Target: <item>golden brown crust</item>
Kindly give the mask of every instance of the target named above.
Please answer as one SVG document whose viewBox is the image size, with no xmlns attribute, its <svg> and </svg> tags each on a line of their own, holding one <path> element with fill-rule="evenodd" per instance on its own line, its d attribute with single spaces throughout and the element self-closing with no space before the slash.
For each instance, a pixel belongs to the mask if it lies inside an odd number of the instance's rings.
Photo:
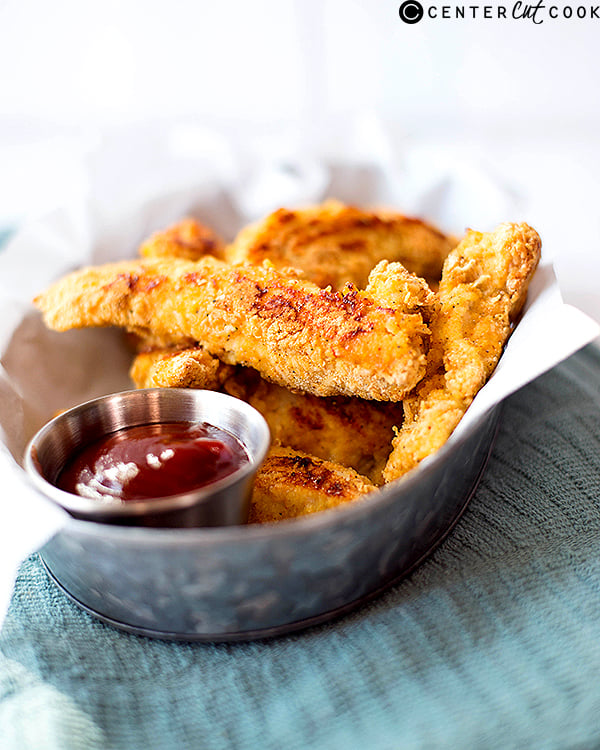
<svg viewBox="0 0 600 750">
<path fill-rule="evenodd" d="M 212 229 L 192 218 L 185 218 L 165 230 L 154 233 L 141 245 L 139 251 L 141 256 L 147 258 L 172 257 L 190 260 L 197 260 L 206 255 L 212 255 L 221 259 L 224 255 L 225 243 Z"/>
<path fill-rule="evenodd" d="M 316 285 L 279 273 L 270 266 L 232 266 L 207 256 L 196 262 L 168 258 L 116 263 L 84 269 L 65 277 L 35 299 L 49 327 L 59 330 L 89 326 L 117 325 L 140 335 L 150 335 L 176 345 L 187 345 L 190 339 L 227 363 L 255 367 L 265 378 L 284 386 L 321 396 L 354 395 L 369 399 L 399 401 L 420 380 L 425 370 L 425 353 L 429 332 L 420 315 L 380 306 L 363 292 L 349 288 L 343 294 L 320 289 Z"/>
<path fill-rule="evenodd" d="M 460 396 L 472 398 L 483 385 L 495 367 L 517 316 L 520 312 L 525 301 L 530 280 L 538 265 L 541 253 L 541 241 L 536 231 L 526 224 L 506 224 L 498 226 L 493 232 L 485 233 L 470 231 L 448 259 L 445 265 L 438 295 L 440 308 L 432 325 L 434 329 L 429 360 L 434 367 L 441 354 L 449 388 Z"/>
<path fill-rule="evenodd" d="M 438 293 L 439 307 L 431 321 L 431 339 L 427 375 L 405 402 L 405 422 L 393 441 L 392 448 L 384 473 L 386 482 L 399 478 L 441 447 L 453 431 L 477 393 L 492 373 L 501 355 L 512 326 L 524 303 L 529 283 L 540 259 L 541 241 L 538 234 L 526 224 L 502 224 L 493 233 L 470 232 L 446 260 Z"/>
<path fill-rule="evenodd" d="M 456 239 L 445 235 L 436 228 L 422 220 L 387 211 L 367 211 L 332 200 L 319 205 L 298 210 L 279 209 L 260 222 L 242 230 L 226 251 L 228 261 L 261 264 L 266 258 L 278 268 L 294 267 L 302 270 L 307 278 L 323 288 L 329 286 L 338 290 L 349 282 L 362 289 L 366 285 L 369 272 L 380 260 L 399 261 L 413 274 L 430 279 L 439 279 L 444 259 L 457 243 Z"/>
<path fill-rule="evenodd" d="M 439 305 L 436 295 L 425 280 L 409 272 L 401 263 L 382 260 L 372 269 L 369 275 L 365 293 L 377 303 L 384 306 L 420 314 L 427 323 Z"/>
<path fill-rule="evenodd" d="M 383 472 L 390 450 L 394 429 L 402 425 L 402 404 L 382 403 L 343 396 L 332 398 L 322 398 L 292 391 L 264 380 L 247 368 L 235 368 L 223 384 L 224 391 L 246 401 L 261 413 L 267 421 L 273 440 L 287 447 L 306 452 L 324 460 L 350 467 L 367 477 L 375 484 L 383 484 Z"/>
<path fill-rule="evenodd" d="M 282 447 L 275 446 L 271 448 L 256 477 L 250 508 L 249 523 L 266 523 L 292 518 L 333 508 L 356 500 L 377 489 L 367 479 L 351 469 Z"/>
<path fill-rule="evenodd" d="M 359 473 L 367 477 L 375 484 L 383 483 L 383 470 L 390 451 L 394 428 L 402 425 L 402 404 L 382 403 L 346 397 L 321 398 L 307 394 L 291 391 L 266 381 L 247 368 L 236 368 L 224 382 L 223 387 L 226 392 L 248 402 L 264 416 L 269 426 L 273 440 L 284 446 L 311 454 L 319 458 L 355 469 Z"/>
<path fill-rule="evenodd" d="M 200 347 L 187 348 L 189 349 L 168 348 L 139 353 L 135 358 L 130 369 L 130 376 L 137 388 L 165 387 L 178 388 L 190 388 L 216 390 L 220 388 L 224 380 L 233 368 L 224 364 Z"/>
</svg>

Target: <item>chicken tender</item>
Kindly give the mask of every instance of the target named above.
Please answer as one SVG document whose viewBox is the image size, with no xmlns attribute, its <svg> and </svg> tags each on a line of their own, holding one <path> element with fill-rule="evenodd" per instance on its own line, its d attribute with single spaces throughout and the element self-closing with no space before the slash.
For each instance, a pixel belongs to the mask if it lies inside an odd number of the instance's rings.
<svg viewBox="0 0 600 750">
<path fill-rule="evenodd" d="M 367 479 L 351 469 L 282 447 L 272 447 L 260 468 L 256 477 L 250 506 L 249 523 L 265 523 L 288 519 L 333 508 L 356 500 L 377 489 Z"/>
<path fill-rule="evenodd" d="M 349 286 L 343 293 L 320 289 L 315 284 L 277 272 L 272 266 L 232 266 L 207 255 L 197 262 L 171 258 L 121 262 L 87 268 L 68 275 L 33 300 L 43 312 L 47 326 L 56 330 L 115 325 L 142 336 L 147 334 L 184 347 L 194 341 L 226 363 L 251 366 L 267 379 L 284 386 L 322 396 L 348 395 L 383 401 L 400 401 L 424 375 L 429 333 L 421 314 L 381 306 L 363 292 Z"/>
<path fill-rule="evenodd" d="M 140 247 L 139 251 L 141 256 L 146 258 L 169 257 L 183 258 L 189 260 L 197 260 L 206 255 L 212 255 L 221 259 L 224 255 L 225 243 L 212 229 L 191 218 L 187 218 L 182 220 L 165 230 L 154 233 Z"/>
<path fill-rule="evenodd" d="M 311 454 L 318 458 L 353 468 L 379 486 L 383 481 L 383 470 L 390 452 L 393 430 L 402 424 L 402 405 L 375 402 L 346 397 L 322 398 L 289 390 L 264 380 L 253 369 L 227 366 L 198 348 L 182 350 L 162 350 L 140 354 L 136 357 L 130 373 L 136 387 L 186 387 L 222 390 L 249 403 L 263 415 L 269 426 L 273 440 L 284 446 Z"/>
<path fill-rule="evenodd" d="M 387 483 L 403 475 L 443 445 L 457 425 L 475 396 L 494 370 L 517 317 L 525 302 L 528 286 L 540 259 L 541 241 L 537 233 L 526 224 L 502 224 L 494 232 L 484 233 L 471 231 L 446 260 L 439 289 L 439 306 L 431 321 L 432 337 L 426 377 L 405 401 L 405 422 L 392 443 L 392 450 L 384 472 Z"/>
<path fill-rule="evenodd" d="M 348 281 L 362 290 L 372 269 L 380 260 L 399 261 L 413 274 L 431 280 L 439 280 L 444 259 L 459 240 L 445 235 L 433 226 L 419 219 L 407 217 L 397 213 L 381 211 L 367 211 L 332 200 L 321 205 L 293 211 L 281 208 L 259 222 L 242 230 L 231 245 L 226 248 L 226 257 L 229 261 L 259 264 L 266 258 L 278 268 L 292 267 L 303 270 L 306 278 L 324 288 L 329 286 L 339 291 Z"/>
</svg>

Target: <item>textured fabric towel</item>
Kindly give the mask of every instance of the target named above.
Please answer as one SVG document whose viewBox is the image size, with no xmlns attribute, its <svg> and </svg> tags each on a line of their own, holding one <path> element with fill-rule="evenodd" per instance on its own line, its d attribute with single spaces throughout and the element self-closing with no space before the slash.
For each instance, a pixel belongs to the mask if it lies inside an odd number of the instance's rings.
<svg viewBox="0 0 600 750">
<path fill-rule="evenodd" d="M 499 434 L 488 469 L 464 516 L 449 537 L 416 572 L 370 604 L 333 623 L 280 639 L 240 644 L 187 644 L 155 641 L 119 632 L 80 611 L 49 581 L 35 555 L 23 564 L 0 642 L 0 749 L 5 750 L 52 750 L 166 748 L 250 749 L 351 748 L 600 748 L 600 351 L 590 346 L 511 397 L 504 406 Z"/>
</svg>

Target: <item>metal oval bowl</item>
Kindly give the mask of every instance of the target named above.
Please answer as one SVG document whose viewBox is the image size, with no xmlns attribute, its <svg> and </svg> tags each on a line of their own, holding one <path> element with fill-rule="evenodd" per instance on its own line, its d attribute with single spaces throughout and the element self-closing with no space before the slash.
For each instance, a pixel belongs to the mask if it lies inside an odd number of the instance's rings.
<svg viewBox="0 0 600 750">
<path fill-rule="evenodd" d="M 225 394 L 201 390 L 152 388 L 120 392 L 86 402 L 60 414 L 40 429 L 27 446 L 24 462 L 25 469 L 37 489 L 76 518 L 107 523 L 143 526 L 174 527 L 221 526 L 241 524 L 247 521 L 253 478 L 270 445 L 270 431 L 262 415 L 248 404 Z M 207 423 L 227 431 L 245 447 L 249 461 L 224 478 L 189 492 L 147 500 L 122 500 L 110 497 L 96 499 L 79 496 L 59 489 L 55 484 L 61 470 L 76 451 L 96 440 L 124 428 L 163 422 Z"/>
<path fill-rule="evenodd" d="M 416 567 L 446 535 L 463 512 L 481 477 L 495 437 L 500 407 L 495 407 L 470 428 L 402 479 L 365 498 L 333 510 L 273 524 L 204 529 L 167 529 L 124 527 L 74 519 L 42 549 L 41 556 L 52 577 L 76 603 L 104 621 L 130 632 L 160 638 L 203 641 L 232 641 L 277 635 L 316 624 L 344 613 L 371 598 Z"/>
</svg>

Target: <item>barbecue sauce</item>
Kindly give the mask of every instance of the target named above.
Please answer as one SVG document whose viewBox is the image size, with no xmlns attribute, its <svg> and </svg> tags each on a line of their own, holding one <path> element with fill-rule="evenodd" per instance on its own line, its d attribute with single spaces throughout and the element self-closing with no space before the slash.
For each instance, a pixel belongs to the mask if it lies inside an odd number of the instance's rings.
<svg viewBox="0 0 600 750">
<path fill-rule="evenodd" d="M 122 429 L 86 446 L 65 465 L 56 483 L 60 489 L 89 498 L 115 498 L 123 501 L 148 500 L 192 491 L 223 479 L 249 461 L 243 445 L 226 431 L 206 423 L 196 424 L 174 422 L 143 425 Z"/>
</svg>

